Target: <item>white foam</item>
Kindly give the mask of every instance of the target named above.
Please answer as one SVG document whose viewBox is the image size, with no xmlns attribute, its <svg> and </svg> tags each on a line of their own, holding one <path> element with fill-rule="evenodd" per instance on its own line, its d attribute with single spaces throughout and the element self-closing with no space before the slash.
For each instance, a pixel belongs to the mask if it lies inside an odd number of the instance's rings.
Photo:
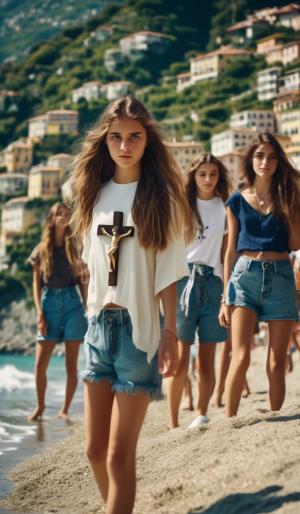
<svg viewBox="0 0 300 514">
<path fill-rule="evenodd" d="M 34 374 L 32 373 L 22 371 L 18 370 L 15 366 L 11 365 L 6 365 L 0 369 L 0 391 L 3 390 L 10 392 L 17 389 L 34 389 L 35 385 Z"/>
</svg>

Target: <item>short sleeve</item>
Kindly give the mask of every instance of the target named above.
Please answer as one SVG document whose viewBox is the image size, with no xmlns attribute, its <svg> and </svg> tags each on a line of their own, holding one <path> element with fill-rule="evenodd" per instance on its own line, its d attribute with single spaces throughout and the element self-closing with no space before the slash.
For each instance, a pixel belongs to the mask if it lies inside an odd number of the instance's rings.
<svg viewBox="0 0 300 514">
<path fill-rule="evenodd" d="M 156 252 L 156 264 L 154 290 L 155 297 L 164 289 L 181 278 L 189 275 L 189 271 L 187 263 L 184 239 L 176 239 L 170 242 L 165 250 Z"/>
<path fill-rule="evenodd" d="M 237 219 L 239 217 L 240 207 L 240 200 L 241 194 L 238 192 L 233 193 L 230 197 L 225 203 L 226 206 L 229 207 Z"/>
<path fill-rule="evenodd" d="M 83 237 L 83 243 L 82 260 L 87 264 L 88 264 L 89 256 L 91 245 L 91 230 L 90 230 L 86 232 Z"/>
<path fill-rule="evenodd" d="M 29 257 L 26 259 L 26 263 L 29 264 L 34 267 L 35 266 L 40 264 L 40 258 L 39 254 L 40 244 L 38 244 L 33 250 Z"/>
</svg>

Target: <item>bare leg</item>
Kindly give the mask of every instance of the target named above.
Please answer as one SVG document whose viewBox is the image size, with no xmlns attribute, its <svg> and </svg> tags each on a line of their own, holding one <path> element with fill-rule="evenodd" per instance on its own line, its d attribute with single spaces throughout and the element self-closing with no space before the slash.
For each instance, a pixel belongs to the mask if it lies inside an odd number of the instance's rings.
<svg viewBox="0 0 300 514">
<path fill-rule="evenodd" d="M 189 363 L 190 348 L 190 344 L 186 342 L 178 341 L 178 345 L 179 363 L 176 375 L 167 379 L 168 399 L 169 408 L 170 416 L 170 422 L 169 426 L 171 429 L 175 428 L 179 426 L 178 420 L 179 408 L 183 392 L 185 382 L 187 374 Z"/>
<path fill-rule="evenodd" d="M 237 413 L 241 397 L 246 374 L 248 368 L 250 363 L 250 353 L 256 318 L 256 313 L 244 307 L 237 307 L 233 309 L 231 320 L 232 354 L 231 360 L 225 386 L 225 401 L 226 413 L 228 417 L 236 415 Z"/>
<path fill-rule="evenodd" d="M 65 349 L 66 353 L 65 356 L 66 372 L 67 376 L 66 389 L 65 399 L 64 404 L 58 415 L 59 418 L 68 419 L 68 410 L 76 390 L 78 381 L 78 370 L 77 366 L 78 360 L 78 355 L 80 347 L 80 341 L 68 341 L 65 345 Z"/>
<path fill-rule="evenodd" d="M 222 401 L 222 397 L 224 392 L 225 386 L 225 382 L 229 367 L 230 363 L 231 355 L 231 340 L 223 342 L 218 345 L 220 347 L 220 351 L 219 370 L 217 376 L 217 381 L 215 389 L 214 405 L 218 407 L 223 407 Z"/>
<path fill-rule="evenodd" d="M 267 361 L 267 373 L 269 381 L 269 404 L 271 411 L 280 410 L 285 397 L 285 363 L 288 343 L 293 322 L 288 320 L 286 321 L 273 320 L 268 322 L 269 328 L 269 343 Z"/>
<path fill-rule="evenodd" d="M 106 381 L 98 383 L 86 382 L 84 388 L 85 424 L 86 453 L 91 465 L 95 479 L 104 501 L 106 503 L 108 492 L 108 478 L 106 464 L 110 430 L 111 414 L 114 395 L 111 389 L 111 384 Z"/>
<path fill-rule="evenodd" d="M 193 403 L 192 386 L 191 379 L 188 374 L 187 374 L 184 386 L 184 395 L 187 399 L 187 402 L 186 407 L 183 408 L 186 410 L 188 410 L 193 411 L 194 409 Z"/>
<path fill-rule="evenodd" d="M 44 343 L 37 342 L 36 351 L 35 373 L 35 377 L 37 396 L 37 406 L 33 413 L 28 417 L 28 421 L 35 421 L 41 418 L 45 407 L 45 396 L 47 385 L 47 375 L 46 375 L 49 362 L 56 343 L 54 342 L 45 341 Z"/>
<path fill-rule="evenodd" d="M 117 393 L 113 405 L 107 463 L 107 467 L 109 480 L 109 485 L 106 510 L 106 514 L 131 514 L 133 509 L 136 489 L 136 450 L 138 438 L 145 416 L 149 402 L 149 396 L 145 394 L 130 395 L 122 393 Z"/>
<path fill-rule="evenodd" d="M 199 357 L 198 361 L 199 369 L 198 367 L 199 375 L 199 392 L 198 407 L 199 415 L 205 416 L 207 412 L 209 401 L 213 392 L 215 384 L 215 368 L 214 370 L 216 343 L 199 343 Z"/>
</svg>

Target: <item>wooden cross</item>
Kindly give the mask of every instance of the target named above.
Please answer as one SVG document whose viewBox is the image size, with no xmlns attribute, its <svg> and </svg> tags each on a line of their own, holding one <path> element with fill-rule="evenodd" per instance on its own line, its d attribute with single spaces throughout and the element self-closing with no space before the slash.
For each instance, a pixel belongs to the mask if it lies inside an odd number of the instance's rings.
<svg viewBox="0 0 300 514">
<path fill-rule="evenodd" d="M 98 225 L 97 231 L 97 235 L 104 235 L 111 238 L 111 243 L 110 247 L 107 252 L 109 258 L 110 264 L 109 274 L 108 281 L 108 285 L 113 286 L 117 285 L 118 264 L 119 250 L 119 244 L 121 240 L 127 237 L 132 237 L 134 234 L 134 227 L 128 226 L 122 226 L 123 220 L 123 213 L 118 211 L 114 211 L 113 221 L 113 225 Z"/>
</svg>

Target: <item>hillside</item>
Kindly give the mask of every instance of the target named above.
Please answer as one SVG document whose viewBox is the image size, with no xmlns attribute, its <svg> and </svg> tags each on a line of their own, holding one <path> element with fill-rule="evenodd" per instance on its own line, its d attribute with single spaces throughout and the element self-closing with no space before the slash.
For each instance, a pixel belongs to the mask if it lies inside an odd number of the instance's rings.
<svg viewBox="0 0 300 514">
<path fill-rule="evenodd" d="M 0 0 L 0 18 L 1 22 L 0 35 L 0 63 L 6 59 L 11 60 L 18 60 L 28 54 L 33 46 L 52 37 L 62 31 L 62 29 L 70 25 L 86 20 L 99 13 L 109 0 L 22 0 L 22 6 L 17 0 Z"/>
</svg>

